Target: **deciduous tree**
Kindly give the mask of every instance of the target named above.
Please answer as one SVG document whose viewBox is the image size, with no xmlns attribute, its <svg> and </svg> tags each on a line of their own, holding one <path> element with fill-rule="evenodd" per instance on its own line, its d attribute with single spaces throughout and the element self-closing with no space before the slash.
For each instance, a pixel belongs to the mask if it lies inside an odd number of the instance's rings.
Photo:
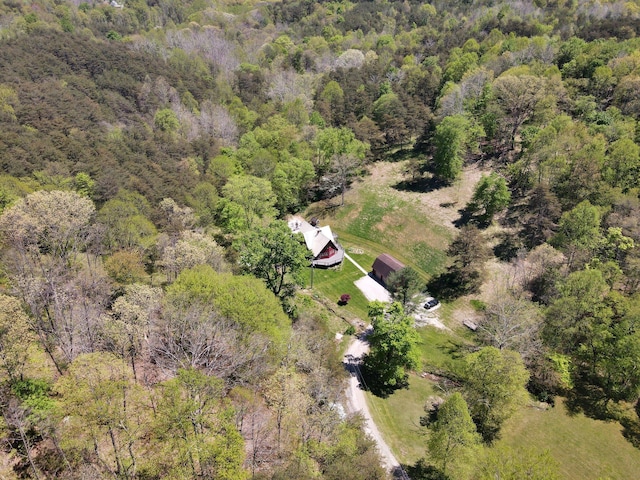
<svg viewBox="0 0 640 480">
<path fill-rule="evenodd" d="M 31 344 L 36 338 L 33 331 L 31 329 L 29 320 L 17 298 L 2 294 L 0 294 L 0 367 L 4 370 L 10 381 L 21 380 L 23 376 L 24 369 L 28 360 Z"/>
<path fill-rule="evenodd" d="M 270 219 L 275 216 L 276 212 L 274 206 L 276 202 L 276 198 L 273 193 L 271 184 L 269 180 L 248 175 L 237 175 L 230 178 L 222 190 L 223 196 L 240 208 L 243 218 L 243 230 L 249 230 L 259 221 L 263 219 Z"/>
<path fill-rule="evenodd" d="M 453 471 L 456 475 L 455 478 L 460 478 L 463 470 L 470 468 L 480 443 L 480 437 L 472 420 L 466 403 L 460 392 L 455 392 L 439 406 L 437 413 L 437 419 L 429 425 L 429 432 L 428 447 L 429 457 L 434 460 L 444 475 Z"/>
<path fill-rule="evenodd" d="M 287 286 L 292 284 L 288 280 L 288 276 L 295 278 L 301 270 L 308 262 L 309 253 L 301 238 L 293 234 L 285 221 L 274 221 L 269 226 L 256 228 L 242 236 L 235 245 L 240 254 L 240 264 L 244 270 L 264 280 L 267 286 L 274 294 L 279 295 L 286 293 Z"/>
<path fill-rule="evenodd" d="M 374 392 L 383 395 L 387 394 L 396 389 L 407 386 L 408 370 L 418 367 L 418 357 L 417 346 L 419 339 L 413 324 L 413 319 L 405 314 L 402 306 L 397 302 L 387 307 L 380 302 L 372 302 L 369 307 L 369 317 L 374 329 L 368 337 L 370 351 L 364 358 L 364 369 L 367 381 Z"/>
<path fill-rule="evenodd" d="M 390 273 L 386 282 L 387 288 L 392 295 L 395 301 L 400 302 L 406 310 L 409 303 L 414 294 L 418 293 L 423 286 L 423 283 L 419 273 L 410 267 L 405 267 L 400 270 Z"/>
<path fill-rule="evenodd" d="M 525 389 L 529 376 L 518 353 L 507 350 L 499 350 L 494 347 L 485 347 L 480 350 L 465 357 L 462 373 L 464 380 L 464 395 L 467 401 L 471 415 L 481 435 L 486 442 L 492 442 L 498 435 L 504 421 L 513 415 L 519 406 L 523 405 L 527 399 L 527 393 Z"/>
<path fill-rule="evenodd" d="M 490 222 L 494 215 L 508 206 L 511 200 L 511 195 L 504 178 L 494 173 L 487 176 L 483 175 L 476 186 L 474 192 L 471 202 L 471 210 L 476 212 L 481 211 L 484 219 Z"/>
<path fill-rule="evenodd" d="M 436 175 L 444 181 L 450 183 L 457 179 L 461 172 L 467 152 L 477 142 L 477 138 L 485 134 L 480 127 L 474 126 L 464 115 L 454 115 L 446 117 L 438 124 L 434 137 L 435 153 L 433 159 Z"/>
<path fill-rule="evenodd" d="M 544 98 L 546 94 L 545 88 L 546 84 L 545 79 L 531 75 L 506 75 L 499 76 L 493 83 L 493 89 L 496 99 L 504 110 L 508 118 L 510 127 L 509 138 L 509 145 L 512 150 L 515 146 L 515 142 L 516 136 L 522 124 L 530 118 L 539 104 Z"/>
<path fill-rule="evenodd" d="M 508 291 L 500 291 L 489 304 L 479 325 L 479 333 L 484 342 L 501 350 L 507 349 L 518 351 L 523 358 L 539 352 L 539 332 L 543 322 L 543 317 L 541 312 L 534 303 L 516 293 Z"/>
<path fill-rule="evenodd" d="M 232 421 L 232 412 L 223 400 L 223 382 L 214 377 L 209 377 L 194 369 L 181 369 L 175 378 L 166 382 L 159 388 L 160 394 L 157 400 L 155 423 L 152 432 L 153 439 L 159 447 L 156 454 L 152 456 L 154 462 L 149 464 L 150 471 L 161 477 L 185 478 L 213 478 L 225 480 L 241 480 L 247 478 L 247 473 L 242 466 L 244 459 L 244 441 Z"/>
</svg>

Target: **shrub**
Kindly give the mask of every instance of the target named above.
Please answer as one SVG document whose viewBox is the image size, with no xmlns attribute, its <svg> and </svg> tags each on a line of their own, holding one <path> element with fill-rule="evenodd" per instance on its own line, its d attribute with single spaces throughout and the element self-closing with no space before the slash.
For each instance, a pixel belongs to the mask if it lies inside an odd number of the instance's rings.
<svg viewBox="0 0 640 480">
<path fill-rule="evenodd" d="M 345 293 L 340 296 L 339 305 L 346 305 L 349 301 L 351 298 L 351 296 L 350 295 Z"/>
</svg>

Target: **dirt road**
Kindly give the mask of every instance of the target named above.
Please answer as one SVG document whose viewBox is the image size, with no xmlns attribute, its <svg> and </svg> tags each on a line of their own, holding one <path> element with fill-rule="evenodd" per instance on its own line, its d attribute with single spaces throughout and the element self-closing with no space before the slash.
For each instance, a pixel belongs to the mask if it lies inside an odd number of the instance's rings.
<svg viewBox="0 0 640 480">
<path fill-rule="evenodd" d="M 343 361 L 347 369 L 351 374 L 347 391 L 347 401 L 346 410 L 351 413 L 361 412 L 366 421 L 365 426 L 365 430 L 376 442 L 385 467 L 390 471 L 399 469 L 400 465 L 383 439 L 371 416 L 363 391 L 360 387 L 360 364 L 363 354 L 368 351 L 368 343 L 360 338 L 355 338 L 350 345 L 346 353 Z"/>
</svg>

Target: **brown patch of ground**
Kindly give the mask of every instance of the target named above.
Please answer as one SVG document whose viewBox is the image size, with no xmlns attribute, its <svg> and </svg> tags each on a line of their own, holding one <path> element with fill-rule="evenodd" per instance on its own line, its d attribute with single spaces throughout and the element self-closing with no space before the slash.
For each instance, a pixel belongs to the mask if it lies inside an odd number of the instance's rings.
<svg viewBox="0 0 640 480">
<path fill-rule="evenodd" d="M 394 163 L 386 162 L 378 162 L 369 166 L 370 175 L 355 188 L 372 188 L 377 189 L 386 188 L 393 195 L 416 206 L 422 213 L 434 223 L 451 229 L 455 228 L 454 223 L 460 216 L 459 210 L 464 208 L 472 197 L 474 188 L 482 174 L 488 174 L 489 170 L 480 169 L 476 164 L 465 167 L 459 181 L 452 185 L 425 192 L 401 190 L 393 188 L 401 182 L 409 180 L 410 176 L 406 173 L 408 161 Z"/>
</svg>

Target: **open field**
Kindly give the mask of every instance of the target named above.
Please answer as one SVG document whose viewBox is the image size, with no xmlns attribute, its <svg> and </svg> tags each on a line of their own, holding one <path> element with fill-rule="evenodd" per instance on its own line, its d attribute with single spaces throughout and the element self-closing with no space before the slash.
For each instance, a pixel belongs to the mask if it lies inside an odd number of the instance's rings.
<svg viewBox="0 0 640 480">
<path fill-rule="evenodd" d="M 410 388 L 396 391 L 385 400 L 367 393 L 367 400 L 372 415 L 385 440 L 400 463 L 411 465 L 426 454 L 426 439 L 423 429 L 420 425 L 420 417 L 424 415 L 424 403 L 429 396 L 438 394 L 434 384 L 415 375 L 410 375 Z"/>
<path fill-rule="evenodd" d="M 581 414 L 569 415 L 561 400 L 556 402 L 555 408 L 545 410 L 529 407 L 521 410 L 503 427 L 502 438 L 498 444 L 506 444 L 512 446 L 525 446 L 540 450 L 549 450 L 552 457 L 558 462 L 562 476 L 569 480 L 594 480 L 598 479 L 635 480 L 640 477 L 640 450 L 633 447 L 621 434 L 622 428 L 618 422 L 605 422 L 588 418 Z"/>
</svg>

